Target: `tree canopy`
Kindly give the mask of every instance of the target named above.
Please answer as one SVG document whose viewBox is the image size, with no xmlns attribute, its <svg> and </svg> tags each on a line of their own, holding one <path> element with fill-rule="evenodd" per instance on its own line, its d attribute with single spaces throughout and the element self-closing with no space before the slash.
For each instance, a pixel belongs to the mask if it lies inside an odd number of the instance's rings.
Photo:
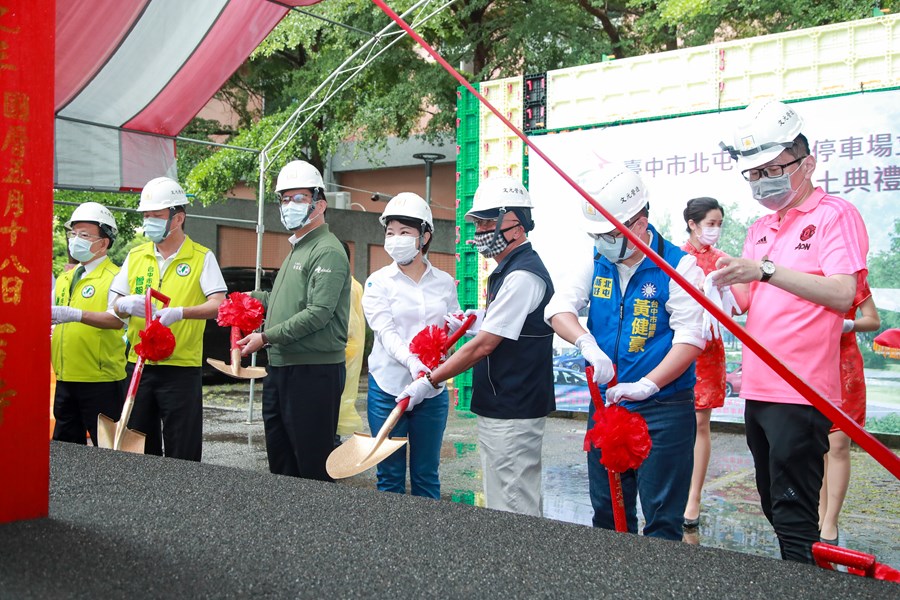
<svg viewBox="0 0 900 600">
<path fill-rule="evenodd" d="M 598 62 L 603 55 L 624 57 L 868 17 L 872 15 L 872 3 L 853 0 L 565 0 L 466 0 L 451 4 L 415 29 L 470 80 L 480 81 Z M 373 34 L 390 21 L 373 3 L 356 0 L 330 0 L 288 15 L 216 96 L 229 103 L 241 119 L 233 131 L 215 122 L 195 118 L 181 135 L 198 139 L 215 135 L 233 145 L 261 149 L 296 107 L 354 51 Z M 271 175 L 288 159 L 303 158 L 320 167 L 341 142 L 350 140 L 376 164 L 388 138 L 419 136 L 429 140 L 452 139 L 455 126 L 456 82 L 418 49 L 414 41 L 405 37 L 360 73 L 317 113 L 269 169 Z M 258 180 L 258 157 L 254 153 L 178 143 L 179 178 L 186 189 L 205 204 L 222 200 L 236 183 Z M 128 195 L 58 192 L 58 197 L 79 202 L 91 199 L 115 206 L 135 207 L 137 199 Z M 413 0 L 397 0 L 390 3 L 398 13 L 413 5 Z M 248 108 L 251 97 L 263 99 L 262 115 Z M 900 9 L 900 0 L 886 0 L 880 4 L 887 10 Z M 58 207 L 58 222 L 63 223 L 71 208 Z M 126 242 L 135 221 L 133 217 L 122 230 Z M 309 15 L 352 25 L 352 30 Z M 426 12 L 434 12 L 442 4 L 432 1 Z"/>
</svg>

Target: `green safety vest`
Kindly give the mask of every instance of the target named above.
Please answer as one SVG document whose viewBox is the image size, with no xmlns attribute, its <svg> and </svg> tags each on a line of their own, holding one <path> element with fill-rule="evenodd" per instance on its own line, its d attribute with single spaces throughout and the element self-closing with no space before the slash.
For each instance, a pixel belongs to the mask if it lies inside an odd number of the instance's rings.
<svg viewBox="0 0 900 600">
<path fill-rule="evenodd" d="M 152 241 L 136 247 L 128 255 L 128 281 L 130 293 L 143 295 L 149 286 L 170 297 L 170 306 L 190 307 L 202 304 L 207 299 L 200 285 L 200 278 L 206 254 L 211 251 L 186 237 L 182 247 L 167 268 L 162 281 L 160 281 L 159 266 Z M 164 361 L 146 363 L 173 366 L 198 367 L 202 365 L 203 337 L 206 321 L 199 319 L 184 319 L 170 326 L 176 341 L 176 347 L 172 355 Z M 128 358 L 130 362 L 138 361 L 133 347 L 140 342 L 139 332 L 145 327 L 145 319 L 133 316 L 129 319 L 127 336 L 131 346 Z"/>
<path fill-rule="evenodd" d="M 82 323 L 67 323 L 54 326 L 51 342 L 51 360 L 57 379 L 72 382 L 101 382 L 118 381 L 125 378 L 125 345 L 121 330 L 96 328 Z M 64 273 L 57 279 L 54 291 L 55 304 L 59 306 L 70 306 L 84 311 L 103 312 L 107 310 L 108 292 L 114 278 L 120 269 L 107 257 L 76 283 L 70 294 L 70 288 L 75 269 Z"/>
</svg>

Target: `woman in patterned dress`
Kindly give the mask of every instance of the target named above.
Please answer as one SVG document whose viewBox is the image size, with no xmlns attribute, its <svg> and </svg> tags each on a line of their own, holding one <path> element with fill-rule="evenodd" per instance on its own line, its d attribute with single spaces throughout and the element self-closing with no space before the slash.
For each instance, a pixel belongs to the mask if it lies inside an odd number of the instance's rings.
<svg viewBox="0 0 900 600">
<path fill-rule="evenodd" d="M 865 272 L 859 272 L 858 277 L 857 292 L 853 305 L 845 316 L 840 343 L 840 351 L 842 410 L 861 426 L 865 426 L 866 400 L 866 388 L 863 370 L 863 360 L 857 344 L 856 332 L 868 332 L 877 330 L 882 324 L 873 300 Z M 820 516 L 820 535 L 823 542 L 838 545 L 838 519 L 849 484 L 850 476 L 850 438 L 846 433 L 833 426 L 829 434 L 830 448 L 825 458 L 826 462 L 825 476 L 820 494 L 819 512 Z"/>
<path fill-rule="evenodd" d="M 721 337 L 711 337 L 705 348 L 696 361 L 695 405 L 697 428 L 694 451 L 694 465 L 689 495 L 684 514 L 684 528 L 691 529 L 698 527 L 699 523 L 701 495 L 711 452 L 710 429 L 710 418 L 712 409 L 724 406 L 726 384 L 725 356 L 724 345 Z M 706 275 L 715 270 L 716 259 L 727 254 L 714 247 L 719 237 L 724 217 L 724 210 L 717 200 L 706 196 L 689 200 L 683 214 L 690 236 L 682 249 L 696 258 L 698 265 Z"/>
</svg>

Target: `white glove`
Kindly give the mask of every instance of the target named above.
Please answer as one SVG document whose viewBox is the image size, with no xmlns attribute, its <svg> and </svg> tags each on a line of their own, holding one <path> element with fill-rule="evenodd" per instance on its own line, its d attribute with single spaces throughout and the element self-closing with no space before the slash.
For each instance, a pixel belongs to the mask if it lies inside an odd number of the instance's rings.
<svg viewBox="0 0 900 600">
<path fill-rule="evenodd" d="M 703 338 L 708 341 L 721 336 L 720 325 L 710 312 L 704 309 L 702 322 Z M 705 296 L 719 308 L 723 310 L 723 299 L 722 294 L 711 277 L 708 277 L 704 280 L 703 289 Z"/>
<path fill-rule="evenodd" d="M 183 319 L 183 307 L 169 307 L 160 309 L 157 313 L 161 324 L 167 327 Z"/>
<path fill-rule="evenodd" d="M 404 398 L 409 397 L 409 403 L 406 412 L 410 411 L 424 400 L 427 395 L 436 391 L 436 390 L 425 376 L 416 379 L 410 384 L 397 396 L 396 401 L 398 403 Z"/>
<path fill-rule="evenodd" d="M 842 335 L 853 331 L 854 326 L 856 321 L 852 319 L 844 319 L 842 329 Z"/>
<path fill-rule="evenodd" d="M 431 370 L 414 355 L 410 355 L 406 362 L 409 371 L 413 379 L 414 380 L 420 377 L 421 373 L 431 373 Z"/>
<path fill-rule="evenodd" d="M 51 306 L 51 324 L 55 325 L 60 324 L 76 322 L 80 322 L 82 317 L 82 310 L 77 308 L 66 306 Z"/>
<path fill-rule="evenodd" d="M 659 388 L 651 381 L 645 377 L 636 382 L 630 383 L 622 383 L 608 388 L 606 392 L 606 405 L 615 404 L 624 399 L 636 401 L 642 401 L 659 392 Z"/>
<path fill-rule="evenodd" d="M 125 313 L 137 317 L 146 318 L 145 302 L 146 304 L 145 296 L 141 294 L 135 294 L 122 297 L 117 300 L 115 305 L 118 313 Z M 153 310 L 155 314 L 155 306 Z"/>
<path fill-rule="evenodd" d="M 478 333 L 485 314 L 485 309 L 469 309 L 462 313 L 452 313 L 445 316 L 444 318 L 447 323 L 449 328 L 449 332 L 451 336 L 458 330 L 469 315 L 476 314 L 476 319 L 466 331 L 465 336 L 469 337 L 473 337 Z"/>
<path fill-rule="evenodd" d="M 575 344 L 582 355 L 594 368 L 593 381 L 599 386 L 607 383 L 613 379 L 615 375 L 615 371 L 612 362 L 608 357 L 599 347 L 594 337 L 589 333 L 585 333 L 576 340 Z"/>
</svg>

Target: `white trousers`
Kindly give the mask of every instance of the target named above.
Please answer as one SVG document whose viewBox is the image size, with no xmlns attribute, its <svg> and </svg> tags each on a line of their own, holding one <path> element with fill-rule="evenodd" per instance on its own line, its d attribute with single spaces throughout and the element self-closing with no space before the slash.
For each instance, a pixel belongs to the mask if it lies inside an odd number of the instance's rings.
<svg viewBox="0 0 900 600">
<path fill-rule="evenodd" d="M 546 418 L 526 419 L 499 419 L 477 416 L 479 450 L 482 466 L 485 501 L 488 508 L 542 517 L 542 443 Z"/>
</svg>

